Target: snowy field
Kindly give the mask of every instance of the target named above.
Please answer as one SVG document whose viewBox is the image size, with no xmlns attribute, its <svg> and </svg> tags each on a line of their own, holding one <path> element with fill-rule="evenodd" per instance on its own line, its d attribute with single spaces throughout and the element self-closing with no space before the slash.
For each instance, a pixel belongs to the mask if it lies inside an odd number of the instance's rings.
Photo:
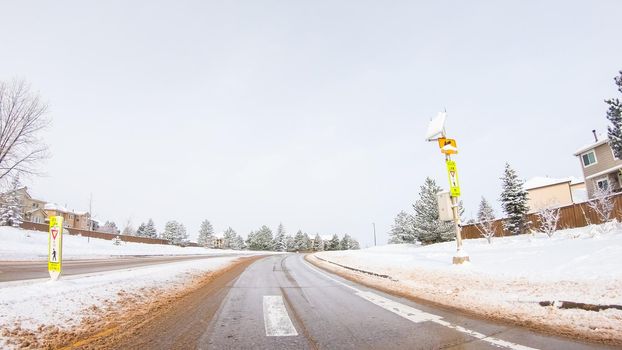
<svg viewBox="0 0 622 350">
<path fill-rule="evenodd" d="M 200 247 L 182 247 L 170 245 L 165 245 L 123 242 L 115 246 L 112 241 L 108 240 L 69 235 L 63 235 L 63 259 L 100 259 L 112 256 L 147 255 L 206 255 L 218 253 L 242 253 L 238 251 L 217 249 L 208 249 Z M 47 258 L 48 241 L 47 232 L 25 230 L 3 226 L 0 230 L 0 260 L 43 260 Z"/>
<path fill-rule="evenodd" d="M 19 347 L 23 347 L 25 342 L 36 345 L 37 349 L 43 344 L 37 343 L 42 337 L 58 334 L 76 327 L 87 328 L 84 323 L 91 318 L 97 320 L 108 312 L 118 310 L 120 302 L 134 304 L 167 291 L 184 289 L 193 279 L 198 278 L 209 272 L 224 268 L 239 257 L 215 257 L 208 259 L 202 259 L 84 275 L 64 277 L 57 281 L 33 280 L 29 281 L 0 283 L 0 349 L 11 348 L 18 345 L 9 343 L 11 339 L 20 341 Z"/>
<path fill-rule="evenodd" d="M 614 223 L 606 227 L 598 226 L 558 231 L 550 238 L 543 234 L 525 235 L 493 239 L 492 245 L 484 239 L 464 240 L 464 248 L 470 257 L 471 263 L 457 266 L 451 264 L 455 249 L 455 241 L 425 246 L 403 244 L 380 246 L 357 251 L 339 251 L 321 252 L 313 255 L 346 266 L 390 276 L 394 281 L 353 272 L 319 261 L 325 267 L 343 273 L 348 273 L 363 281 L 416 297 L 472 311 L 484 316 L 507 319 L 536 327 L 540 327 L 566 334 L 588 336 L 599 339 L 615 339 L 622 342 L 622 310 L 611 308 L 597 312 L 578 309 L 560 309 L 554 306 L 544 307 L 538 303 L 545 301 L 568 301 L 581 303 L 605 305 L 622 305 L 622 224 Z"/>
</svg>

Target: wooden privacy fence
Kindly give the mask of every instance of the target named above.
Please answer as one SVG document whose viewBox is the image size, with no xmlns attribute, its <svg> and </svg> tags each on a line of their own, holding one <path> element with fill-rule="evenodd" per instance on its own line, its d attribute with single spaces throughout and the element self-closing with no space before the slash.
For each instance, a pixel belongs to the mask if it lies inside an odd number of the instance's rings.
<svg viewBox="0 0 622 350">
<path fill-rule="evenodd" d="M 589 224 L 597 224 L 601 223 L 600 219 L 597 214 L 589 207 L 588 202 L 583 202 L 559 208 L 560 212 L 560 216 L 557 228 L 560 229 L 583 227 Z M 462 226 L 462 239 L 482 238 L 481 233 L 475 223 Z M 614 204 L 612 217 L 622 221 L 622 193 L 611 196 Z M 530 223 L 525 230 L 533 229 L 539 231 L 541 224 L 537 213 L 526 214 L 525 222 Z M 495 232 L 495 236 L 500 237 L 510 235 L 503 227 L 504 218 L 493 221 L 492 226 Z"/>
<path fill-rule="evenodd" d="M 111 240 L 118 236 L 121 241 L 128 242 L 142 243 L 153 244 L 169 244 L 169 241 L 164 239 L 149 238 L 145 237 L 130 236 L 118 234 L 107 233 L 95 231 L 84 230 L 72 228 L 67 228 L 71 236 L 72 235 L 80 235 L 84 237 L 89 237 L 102 239 Z M 49 228 L 49 224 L 44 224 L 25 221 L 19 226 L 24 229 L 47 232 Z"/>
</svg>

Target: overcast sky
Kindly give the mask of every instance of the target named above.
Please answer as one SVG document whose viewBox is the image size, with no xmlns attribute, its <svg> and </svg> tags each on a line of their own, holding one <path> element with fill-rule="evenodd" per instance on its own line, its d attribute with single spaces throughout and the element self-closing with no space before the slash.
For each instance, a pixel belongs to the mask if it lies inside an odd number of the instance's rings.
<svg viewBox="0 0 622 350">
<path fill-rule="evenodd" d="M 166 220 L 177 219 L 185 224 L 194 239 L 201 221 L 208 218 L 219 232 L 230 226 L 243 235 L 265 224 L 275 228 L 281 221 L 290 234 L 300 229 L 312 234 L 350 233 L 364 245 L 373 244 L 372 222 L 376 222 L 379 242 L 385 243 L 393 218 L 401 210 L 411 210 L 426 175 L 435 178 L 443 188 L 448 184 L 439 146 L 423 141 L 427 123 L 439 110 L 448 110 L 447 133 L 457 139 L 460 154 L 456 156 L 467 217 L 474 216 L 481 195 L 498 204 L 501 174 L 506 160 L 526 179 L 535 176 L 581 176 L 581 167 L 572 152 L 592 139 L 591 130 L 606 131 L 604 98 L 616 96 L 613 78 L 622 67 L 621 1 L 437 1 L 432 4 L 412 1 L 148 1 L 3 1 L 0 16 L 0 79 L 24 78 L 49 102 L 52 125 L 44 136 L 53 156 L 45 164 L 46 176 L 26 181 L 41 199 L 87 211 L 91 192 L 95 214 L 98 219 L 115 221 L 121 228 L 129 218 L 135 226 L 152 217 L 161 231 Z"/>
</svg>

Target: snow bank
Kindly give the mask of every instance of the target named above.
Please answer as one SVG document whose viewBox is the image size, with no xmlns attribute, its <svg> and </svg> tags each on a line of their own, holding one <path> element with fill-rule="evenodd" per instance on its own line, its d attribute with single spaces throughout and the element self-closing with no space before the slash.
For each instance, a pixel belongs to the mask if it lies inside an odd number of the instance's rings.
<svg viewBox="0 0 622 350">
<path fill-rule="evenodd" d="M 610 309 L 598 312 L 539 306 L 540 301 L 567 301 L 605 305 L 622 305 L 622 225 L 616 223 L 608 227 L 609 231 L 605 233 L 602 226 L 573 229 L 559 231 L 551 238 L 541 234 L 496 238 L 489 244 L 483 239 L 464 240 L 464 249 L 468 252 L 471 262 L 463 265 L 451 265 L 452 257 L 455 253 L 455 241 L 425 246 L 403 244 L 375 247 L 357 251 L 339 251 L 321 252 L 314 255 L 325 260 L 357 269 L 390 276 L 394 281 L 383 279 L 382 284 L 395 291 L 432 301 L 469 310 L 486 316 L 509 319 L 519 323 L 556 328 L 563 333 L 580 334 L 587 333 L 622 342 L 622 310 Z M 357 273 L 357 278 L 372 284 L 379 283 L 377 277 Z M 320 262 L 326 267 L 339 271 L 335 265 Z"/>
<path fill-rule="evenodd" d="M 141 243 L 123 242 L 119 245 L 114 245 L 111 240 L 100 239 L 69 235 L 63 235 L 63 259 L 99 259 L 113 256 L 158 255 L 206 255 L 218 253 L 242 253 L 238 251 L 217 249 L 208 249 L 200 247 L 182 247 L 170 245 L 147 244 Z M 47 232 L 33 231 L 4 226 L 0 228 L 0 260 L 45 260 L 47 256 L 48 243 Z"/>
<path fill-rule="evenodd" d="M 179 288 L 184 288 L 189 281 L 206 273 L 223 268 L 232 263 L 238 257 L 216 257 L 189 261 L 179 262 L 79 276 L 64 277 L 57 281 L 32 281 L 0 283 L 0 348 L 10 347 L 9 339 L 13 336 L 28 334 L 39 336 L 53 325 L 60 331 L 67 330 L 80 325 L 88 317 L 100 317 L 103 310 L 113 307 L 116 303 L 129 296 L 144 298 L 148 295 L 159 294 L 163 291 Z"/>
</svg>

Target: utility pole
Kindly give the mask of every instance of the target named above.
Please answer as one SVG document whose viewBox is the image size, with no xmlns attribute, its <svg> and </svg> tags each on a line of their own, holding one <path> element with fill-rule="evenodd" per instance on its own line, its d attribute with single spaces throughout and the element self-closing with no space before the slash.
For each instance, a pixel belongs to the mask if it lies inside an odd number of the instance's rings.
<svg viewBox="0 0 622 350">
<path fill-rule="evenodd" d="M 374 244 L 374 246 L 378 245 L 376 243 L 376 228 L 375 223 L 376 222 L 372 223 L 373 227 Z"/>
<path fill-rule="evenodd" d="M 460 188 L 458 179 L 458 175 L 456 163 L 451 159 L 451 154 L 457 154 L 458 151 L 455 139 L 446 138 L 445 126 L 446 112 L 440 112 L 435 118 L 430 121 L 426 135 L 426 142 L 438 141 L 439 147 L 441 151 L 444 155 L 448 173 L 451 204 L 451 208 L 456 236 L 457 250 L 453 258 L 453 264 L 461 264 L 470 261 L 469 257 L 462 249 L 462 242 L 459 211 L 459 204 Z"/>
</svg>

